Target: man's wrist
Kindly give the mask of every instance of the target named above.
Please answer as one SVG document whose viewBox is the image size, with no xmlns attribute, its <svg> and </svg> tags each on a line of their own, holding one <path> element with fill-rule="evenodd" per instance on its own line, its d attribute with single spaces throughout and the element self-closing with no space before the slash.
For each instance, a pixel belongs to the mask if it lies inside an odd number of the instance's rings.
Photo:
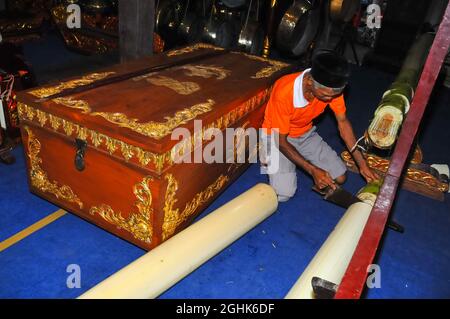
<svg viewBox="0 0 450 319">
<path fill-rule="evenodd" d="M 359 150 L 355 150 L 353 154 L 355 161 L 359 168 L 360 167 L 366 165 L 367 165 L 366 161 L 362 154 Z"/>
<path fill-rule="evenodd" d="M 358 162 L 357 160 L 357 165 L 360 169 L 368 167 L 368 165 L 365 159 L 364 158 L 360 159 Z"/>
<path fill-rule="evenodd" d="M 312 164 L 309 164 L 307 168 L 305 168 L 308 173 L 308 174 L 313 175 L 315 171 L 318 168 L 314 165 Z"/>
</svg>

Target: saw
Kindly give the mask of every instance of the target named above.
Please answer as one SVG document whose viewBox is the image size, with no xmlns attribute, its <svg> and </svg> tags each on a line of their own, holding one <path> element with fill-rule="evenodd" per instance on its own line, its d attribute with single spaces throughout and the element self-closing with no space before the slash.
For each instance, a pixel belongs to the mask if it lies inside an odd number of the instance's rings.
<svg viewBox="0 0 450 319">
<path fill-rule="evenodd" d="M 323 195 L 323 199 L 334 204 L 343 208 L 348 209 L 352 204 L 359 202 L 363 202 L 359 198 L 338 185 L 337 184 L 335 190 L 329 186 L 317 192 Z M 403 233 L 405 229 L 401 225 L 391 220 L 387 223 L 388 228 L 398 232 Z M 313 189 L 317 191 L 314 187 Z"/>
</svg>

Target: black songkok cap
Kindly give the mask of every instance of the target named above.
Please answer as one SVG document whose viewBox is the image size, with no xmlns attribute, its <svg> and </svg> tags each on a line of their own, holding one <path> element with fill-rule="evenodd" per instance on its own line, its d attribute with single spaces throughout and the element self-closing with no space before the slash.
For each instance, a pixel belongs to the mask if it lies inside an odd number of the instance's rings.
<svg viewBox="0 0 450 319">
<path fill-rule="evenodd" d="M 310 73 L 313 79 L 320 84 L 327 87 L 334 88 L 339 88 L 343 87 L 347 84 L 350 73 L 350 69 L 348 63 L 345 58 L 339 55 L 335 52 L 330 50 L 324 50 L 317 53 L 313 58 L 312 63 L 312 67 Z"/>
</svg>

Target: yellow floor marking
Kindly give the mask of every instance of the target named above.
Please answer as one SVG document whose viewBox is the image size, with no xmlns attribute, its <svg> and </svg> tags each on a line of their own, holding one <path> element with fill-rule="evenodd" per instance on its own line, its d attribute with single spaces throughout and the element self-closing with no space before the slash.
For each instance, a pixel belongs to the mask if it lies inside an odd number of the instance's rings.
<svg viewBox="0 0 450 319">
<path fill-rule="evenodd" d="M 49 215 L 30 226 L 23 230 L 19 232 L 0 243 L 0 252 L 8 248 L 23 239 L 35 232 L 46 226 L 56 220 L 63 216 L 67 213 L 65 210 L 61 209 Z"/>
</svg>

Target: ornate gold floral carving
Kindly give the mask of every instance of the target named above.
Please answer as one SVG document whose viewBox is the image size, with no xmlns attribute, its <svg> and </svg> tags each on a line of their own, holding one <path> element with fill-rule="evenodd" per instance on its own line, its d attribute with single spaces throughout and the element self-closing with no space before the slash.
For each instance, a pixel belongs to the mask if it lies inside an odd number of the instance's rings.
<svg viewBox="0 0 450 319">
<path fill-rule="evenodd" d="M 147 165 L 154 160 L 155 155 L 151 153 L 143 151 L 142 149 L 136 149 L 136 156 L 141 164 L 145 166 Z"/>
<path fill-rule="evenodd" d="M 450 186 L 446 183 L 440 182 L 436 177 L 429 173 L 424 171 L 412 168 L 408 168 L 405 177 L 409 180 L 422 185 L 432 190 L 437 190 L 441 192 L 447 192 Z M 368 155 L 366 159 L 368 164 L 370 167 L 383 173 L 387 172 L 389 165 L 389 160 L 373 155 Z M 357 167 L 352 157 L 349 152 L 345 151 L 341 154 L 341 156 L 348 166 Z"/>
<path fill-rule="evenodd" d="M 133 192 L 137 199 L 135 205 L 139 212 L 131 212 L 127 218 L 123 217 L 121 212 L 114 212 L 110 205 L 103 204 L 97 207 L 98 206 L 91 207 L 90 212 L 91 215 L 98 214 L 105 220 L 120 229 L 130 232 L 135 238 L 148 244 L 151 243 L 153 234 L 152 217 L 153 219 L 152 196 L 150 187 L 150 183 L 154 180 L 149 175 L 143 179 L 144 180 L 133 187 Z"/>
<path fill-rule="evenodd" d="M 197 44 L 183 48 L 169 51 L 165 54 L 169 57 L 176 56 L 188 53 L 201 49 L 209 49 L 220 50 L 224 50 L 223 48 L 217 47 L 209 44 L 201 43 L 197 43 Z"/>
<path fill-rule="evenodd" d="M 43 126 L 44 126 L 47 121 L 47 117 L 45 113 L 41 111 L 37 110 L 36 113 L 37 118 L 40 125 Z"/>
<path fill-rule="evenodd" d="M 90 108 L 87 102 L 80 100 L 73 100 L 69 97 L 62 100 L 59 98 L 51 100 L 55 102 L 71 108 L 82 109 L 82 113 L 86 113 L 92 116 L 101 116 L 106 120 L 119 126 L 122 127 L 128 128 L 140 134 L 157 139 L 160 139 L 170 134 L 173 129 L 194 119 L 199 115 L 206 113 L 212 110 L 215 100 L 209 99 L 203 103 L 199 103 L 177 112 L 171 117 L 166 117 L 164 122 L 156 122 L 152 121 L 144 123 L 140 123 L 137 119 L 129 119 L 124 113 L 96 112 L 91 112 Z"/>
<path fill-rule="evenodd" d="M 97 147 L 101 145 L 104 138 L 105 137 L 101 134 L 94 131 L 89 131 L 91 138 L 92 144 L 96 147 Z"/>
<path fill-rule="evenodd" d="M 75 100 L 71 97 L 62 97 L 58 98 L 52 99 L 53 102 L 63 105 L 69 108 L 77 109 L 82 111 L 82 113 L 87 114 L 91 112 L 89 105 L 86 101 L 82 100 Z"/>
<path fill-rule="evenodd" d="M 51 125 L 51 126 L 54 130 L 58 130 L 61 125 L 63 122 L 63 120 L 58 117 L 51 115 L 49 115 L 49 121 Z"/>
<path fill-rule="evenodd" d="M 28 110 L 26 105 L 24 103 L 20 102 L 18 102 L 17 105 L 17 110 L 19 117 L 19 119 L 22 119 L 26 117 L 25 111 L 26 112 Z"/>
<path fill-rule="evenodd" d="M 214 122 L 204 126 L 202 131 L 194 133 L 191 139 L 186 139 L 179 142 L 168 151 L 161 154 L 156 154 L 128 144 L 92 130 L 81 127 L 77 124 L 47 113 L 43 111 L 39 111 L 41 120 L 37 120 L 37 111 L 32 107 L 20 102 L 18 104 L 18 112 L 21 120 L 35 121 L 42 127 L 50 127 L 57 132 L 62 125 L 63 128 L 68 126 L 67 122 L 71 123 L 73 130 L 72 134 L 67 134 L 69 130 L 62 130 L 68 137 L 77 137 L 87 141 L 97 148 L 102 148 L 111 154 L 120 155 L 115 151 L 125 149 L 125 154 L 129 160 L 135 157 L 138 162 L 144 166 L 151 164 L 153 165 L 157 173 L 161 173 L 165 165 L 169 165 L 173 164 L 173 160 L 176 156 L 185 154 L 193 149 L 193 145 L 198 145 L 202 143 L 203 133 L 209 128 L 214 128 L 223 129 L 231 125 L 244 116 L 266 102 L 270 94 L 270 87 L 256 95 L 228 113 L 219 118 Z M 39 124 L 43 121 L 44 115 L 47 119 L 43 125 Z M 127 151 L 128 146 L 131 151 Z"/>
<path fill-rule="evenodd" d="M 60 186 L 57 181 L 49 181 L 47 174 L 41 167 L 42 160 L 39 156 L 41 148 L 41 144 L 32 131 L 28 126 L 24 126 L 28 136 L 27 146 L 28 150 L 27 155 L 30 162 L 30 177 L 31 185 L 40 191 L 46 193 L 51 193 L 58 199 L 62 199 L 72 203 L 77 203 L 81 210 L 83 208 L 83 204 L 76 194 L 72 190 L 69 186 L 65 185 Z"/>
<path fill-rule="evenodd" d="M 63 125 L 63 129 L 66 134 L 66 135 L 71 136 L 75 129 L 73 123 L 66 121 L 64 121 L 62 127 Z"/>
<path fill-rule="evenodd" d="M 92 73 L 77 79 L 72 80 L 60 83 L 56 86 L 40 88 L 27 92 L 39 98 L 45 98 L 52 95 L 59 93 L 67 89 L 75 88 L 81 86 L 85 85 L 90 84 L 96 81 L 108 77 L 116 72 L 104 72 L 100 73 Z"/>
<path fill-rule="evenodd" d="M 86 139 L 87 141 L 88 133 L 88 129 L 80 126 L 77 126 L 77 138 L 85 141 Z"/>
<path fill-rule="evenodd" d="M 252 78 L 256 79 L 270 77 L 274 73 L 280 70 L 285 67 L 289 66 L 289 64 L 283 62 L 252 55 L 246 53 L 240 52 L 233 52 L 231 53 L 241 54 L 253 60 L 269 63 L 271 65 L 262 69 L 255 74 Z M 191 46 L 180 49 L 170 51 L 165 55 L 170 56 L 175 56 L 192 52 L 199 49 L 205 49 L 224 50 L 223 48 L 215 47 L 216 46 L 201 43 Z"/>
<path fill-rule="evenodd" d="M 18 110 L 19 118 L 31 121 L 33 121 L 36 112 L 33 108 L 29 107 L 25 104 L 21 102 L 18 102 Z M 38 121 L 41 122 L 42 120 Z"/>
<path fill-rule="evenodd" d="M 234 53 L 243 55 L 250 59 L 262 62 L 265 62 L 270 64 L 270 66 L 264 68 L 257 72 L 252 78 L 256 79 L 269 77 L 271 76 L 276 72 L 290 65 L 288 64 L 283 62 L 265 58 L 259 56 L 251 55 L 246 53 L 240 52 L 232 52 Z"/>
<path fill-rule="evenodd" d="M 219 80 L 222 80 L 229 76 L 232 72 L 228 70 L 221 66 L 209 65 L 201 65 L 203 64 L 195 65 L 188 64 L 184 65 L 174 68 L 177 69 L 182 69 L 187 76 L 193 77 L 195 76 L 204 78 L 208 78 L 215 77 Z"/>
<path fill-rule="evenodd" d="M 164 215 L 163 232 L 162 231 L 163 240 L 165 240 L 172 236 L 175 232 L 177 227 L 189 217 L 196 212 L 196 210 L 210 199 L 229 181 L 229 177 L 224 175 L 220 175 L 213 184 L 209 185 L 206 189 L 199 193 L 197 193 L 193 199 L 185 205 L 184 209 L 180 213 L 178 208 L 173 208 L 177 201 L 175 196 L 178 189 L 178 183 L 172 174 L 168 174 L 164 176 L 167 181 L 167 187 L 165 197 L 165 204 L 163 208 Z"/>
<path fill-rule="evenodd" d="M 106 137 L 106 147 L 109 153 L 112 154 L 116 151 L 117 147 L 117 145 L 120 145 L 120 142 L 112 138 Z"/>
<path fill-rule="evenodd" d="M 128 161 L 134 156 L 134 147 L 125 143 L 122 143 L 120 144 L 121 152 L 125 160 Z"/>
<path fill-rule="evenodd" d="M 144 123 L 138 122 L 138 119 L 129 119 L 125 114 L 121 113 L 97 112 L 90 113 L 94 116 L 101 116 L 106 120 L 119 126 L 128 128 L 140 134 L 157 139 L 160 139 L 170 134 L 173 129 L 194 119 L 199 115 L 212 111 L 212 106 L 216 103 L 212 100 L 208 98 L 207 102 L 196 104 L 190 108 L 186 108 L 180 111 L 176 112 L 174 116 L 165 118 L 165 122 L 156 122 L 152 121 Z"/>
<path fill-rule="evenodd" d="M 151 162 L 155 165 L 155 169 L 159 172 L 162 170 L 164 163 L 171 162 L 170 152 L 163 154 L 155 154 L 133 146 L 112 138 L 100 133 L 82 127 L 69 121 L 60 118 L 32 108 L 22 103 L 18 104 L 19 115 L 22 120 L 31 120 L 37 118 L 36 113 L 39 113 L 41 118 L 45 117 L 46 121 L 40 120 L 37 121 L 41 127 L 44 127 L 46 123 L 50 123 L 50 125 L 56 132 L 62 125 L 64 134 L 70 137 L 74 134 L 78 138 L 88 141 L 89 136 L 90 138 L 90 142 L 96 147 L 103 146 L 111 154 L 115 153 L 118 148 L 125 160 L 129 159 L 136 156 L 140 164 L 145 166 Z"/>
<path fill-rule="evenodd" d="M 195 92 L 200 90 L 200 86 L 197 83 L 188 81 L 183 82 L 166 76 L 159 76 L 157 77 L 149 77 L 145 80 L 150 83 L 157 86 L 163 86 L 173 90 L 177 93 L 181 95 L 189 95 Z"/>
</svg>

